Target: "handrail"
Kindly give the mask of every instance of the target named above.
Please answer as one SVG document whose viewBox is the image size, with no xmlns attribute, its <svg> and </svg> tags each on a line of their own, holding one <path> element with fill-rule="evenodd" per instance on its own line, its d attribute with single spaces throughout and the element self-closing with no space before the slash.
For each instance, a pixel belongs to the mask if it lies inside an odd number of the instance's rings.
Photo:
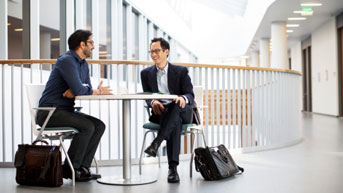
<svg viewBox="0 0 343 193">
<path fill-rule="evenodd" d="M 298 71 L 292 70 L 283 69 L 271 68 L 257 67 L 235 66 L 225 65 L 211 64 L 189 63 L 183 63 L 173 62 L 173 64 L 183 66 L 190 67 L 211 68 L 233 69 L 252 70 L 263 71 L 267 71 L 282 72 L 300 75 L 302 75 L 302 73 Z M 138 65 L 151 65 L 154 63 L 150 61 L 144 61 L 134 60 L 130 61 L 126 60 L 87 60 L 89 64 L 117 64 Z M 20 59 L 11 59 L 7 60 L 0 60 L 0 64 L 19 64 L 23 65 L 25 64 L 44 63 L 50 63 L 52 64 L 56 62 L 56 59 L 42 59 L 38 60 Z"/>
<path fill-rule="evenodd" d="M 280 69 L 192 63 L 175 63 L 189 68 L 189 75 L 194 86 L 203 86 L 203 104 L 209 108 L 203 110 L 205 134 L 209 145 L 224 144 L 229 148 L 239 148 L 259 150 L 284 146 L 298 142 L 301 138 L 300 115 L 300 99 L 301 74 L 296 71 Z M 47 81 L 50 73 L 51 67 L 56 63 L 56 59 L 35 60 L 23 59 L 11 60 L 0 60 L 0 77 L 2 90 L 0 104 L 2 108 L 2 114 L 0 118 L 2 145 L 0 149 L 0 165 L 9 161 L 14 161 L 16 147 L 18 143 L 30 143 L 33 139 L 33 133 L 28 133 L 31 124 L 26 109 L 27 105 L 25 100 L 24 83 L 43 83 Z M 91 64 L 97 64 L 91 69 L 92 81 L 95 85 L 101 80 L 105 80 L 107 84 L 113 88 L 114 94 L 120 93 L 122 85 L 131 93 L 141 92 L 140 72 L 145 66 L 153 65 L 152 61 L 100 60 L 87 60 Z M 105 102 L 101 101 L 82 101 L 76 106 L 83 106 L 84 112 L 96 116 L 104 121 L 108 130 L 102 139 L 104 145 L 99 147 L 99 160 L 114 163 L 121 158 L 121 147 L 120 143 L 122 122 L 120 110 L 121 106 L 118 101 Z M 134 143 L 132 151 L 136 158 L 138 158 L 140 142 L 140 137 L 144 133 L 140 128 L 148 118 L 145 114 L 144 105 L 146 101 L 136 101 L 131 104 L 132 112 L 132 142 Z M 183 145 L 187 151 L 183 147 L 182 154 L 189 152 L 190 140 L 183 140 Z"/>
</svg>

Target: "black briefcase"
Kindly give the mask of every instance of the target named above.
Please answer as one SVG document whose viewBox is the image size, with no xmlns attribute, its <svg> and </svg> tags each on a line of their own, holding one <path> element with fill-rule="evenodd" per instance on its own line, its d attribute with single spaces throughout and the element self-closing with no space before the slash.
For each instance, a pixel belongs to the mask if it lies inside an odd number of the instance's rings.
<svg viewBox="0 0 343 193">
<path fill-rule="evenodd" d="M 48 145 L 47 141 L 41 140 L 37 140 L 32 143 L 32 145 L 28 144 L 19 144 L 18 149 L 15 155 L 15 160 L 14 164 L 16 168 L 16 182 L 21 185 L 42 186 L 57 187 L 63 184 L 62 174 L 61 157 L 61 153 L 58 146 L 54 146 Z M 37 142 L 42 142 L 47 145 L 36 145 Z"/>
<path fill-rule="evenodd" d="M 207 148 L 200 147 L 195 149 L 195 157 L 194 159 L 195 163 L 196 171 L 201 173 L 205 180 L 218 180 L 232 176 L 238 173 L 243 173 L 244 169 L 238 166 L 235 162 L 227 149 L 224 145 L 220 145 L 215 147 L 205 147 Z"/>
</svg>

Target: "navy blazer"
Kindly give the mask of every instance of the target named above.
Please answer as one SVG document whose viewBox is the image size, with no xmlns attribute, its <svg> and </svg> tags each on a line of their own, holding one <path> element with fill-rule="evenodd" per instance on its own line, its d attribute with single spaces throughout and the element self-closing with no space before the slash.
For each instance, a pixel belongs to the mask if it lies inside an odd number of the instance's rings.
<svg viewBox="0 0 343 193">
<path fill-rule="evenodd" d="M 168 87 L 170 94 L 178 95 L 182 95 L 186 96 L 188 100 L 190 105 L 194 107 L 196 106 L 194 99 L 193 86 L 191 82 L 191 79 L 188 74 L 188 70 L 186 67 L 174 65 L 168 62 Z M 159 92 L 157 82 L 157 78 L 156 71 L 157 73 L 156 65 L 153 65 L 147 68 L 146 68 L 141 71 L 141 78 L 143 90 L 145 92 Z M 147 100 L 147 104 L 150 106 L 151 104 L 151 100 Z"/>
</svg>

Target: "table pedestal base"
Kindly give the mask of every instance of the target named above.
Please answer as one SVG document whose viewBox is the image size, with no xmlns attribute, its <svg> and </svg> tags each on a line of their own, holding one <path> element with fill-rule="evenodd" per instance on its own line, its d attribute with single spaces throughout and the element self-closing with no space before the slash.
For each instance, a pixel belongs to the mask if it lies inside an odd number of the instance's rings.
<svg viewBox="0 0 343 193">
<path fill-rule="evenodd" d="M 152 183 L 156 182 L 158 180 L 154 177 L 145 175 L 134 175 L 129 179 L 123 179 L 123 177 L 121 176 L 107 176 L 97 179 L 98 184 L 99 183 L 111 185 L 122 185 L 127 186 L 136 185 L 140 185 Z"/>
</svg>

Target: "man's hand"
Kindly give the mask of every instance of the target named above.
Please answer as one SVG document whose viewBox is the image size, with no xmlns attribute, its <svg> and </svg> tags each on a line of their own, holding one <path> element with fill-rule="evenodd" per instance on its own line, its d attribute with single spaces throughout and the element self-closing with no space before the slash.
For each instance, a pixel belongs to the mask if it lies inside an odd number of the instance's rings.
<svg viewBox="0 0 343 193">
<path fill-rule="evenodd" d="M 182 109 L 183 108 L 186 106 L 186 102 L 184 98 L 185 97 L 180 96 L 175 99 L 172 100 L 177 104 L 179 103 L 179 105 Z"/>
<path fill-rule="evenodd" d="M 98 86 L 97 89 L 98 90 L 94 93 L 93 91 L 93 94 L 100 95 L 112 95 L 111 91 L 113 90 L 108 86 L 102 86 L 103 82 L 104 81 L 101 81 Z"/>
<path fill-rule="evenodd" d="M 70 98 L 75 98 L 75 96 L 71 89 L 68 89 L 63 93 L 63 97 Z"/>
<path fill-rule="evenodd" d="M 154 114 L 159 115 L 163 114 L 161 113 L 164 112 L 165 109 L 162 103 L 161 104 L 158 100 L 154 100 L 152 104 L 152 107 Z"/>
</svg>

